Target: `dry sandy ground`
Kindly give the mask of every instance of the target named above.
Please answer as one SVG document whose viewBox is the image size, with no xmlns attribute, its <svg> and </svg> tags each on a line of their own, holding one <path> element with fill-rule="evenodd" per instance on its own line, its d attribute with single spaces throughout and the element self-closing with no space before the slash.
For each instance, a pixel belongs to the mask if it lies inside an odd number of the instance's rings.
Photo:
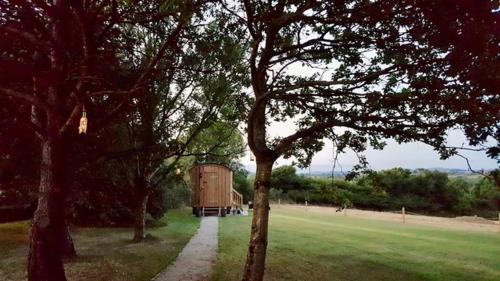
<svg viewBox="0 0 500 281">
<path fill-rule="evenodd" d="M 451 229 L 471 231 L 492 232 L 500 232 L 500 226 L 498 221 L 493 221 L 482 218 L 468 217 L 462 217 L 452 218 L 417 215 L 406 214 L 405 219 L 407 224 L 430 226 Z M 287 205 L 283 204 L 279 205 L 275 204 L 271 208 L 287 208 L 291 209 L 317 213 L 330 214 L 340 216 L 354 217 L 367 219 L 382 220 L 387 221 L 402 222 L 402 213 L 381 212 L 352 209 L 347 209 L 345 214 L 341 212 L 336 212 L 336 207 L 325 207 L 297 205 Z"/>
<path fill-rule="evenodd" d="M 216 260 L 218 244 L 218 217 L 203 217 L 197 234 L 191 238 L 191 239 L 179 255 L 174 263 L 165 270 L 157 275 L 152 281 L 202 281 L 207 280 L 212 267 Z"/>
</svg>

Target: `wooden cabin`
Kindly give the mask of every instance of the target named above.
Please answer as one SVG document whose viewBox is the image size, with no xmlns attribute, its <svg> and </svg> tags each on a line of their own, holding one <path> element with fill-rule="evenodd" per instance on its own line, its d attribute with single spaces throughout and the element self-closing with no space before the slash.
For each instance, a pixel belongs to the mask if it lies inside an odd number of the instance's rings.
<svg viewBox="0 0 500 281">
<path fill-rule="evenodd" d="M 193 167 L 190 171 L 190 175 L 193 194 L 192 201 L 193 213 L 197 216 L 204 216 L 210 214 L 216 214 L 223 217 L 230 213 L 233 210 L 241 209 L 243 204 L 243 199 L 242 195 L 233 189 L 233 173 L 231 169 L 225 166 L 217 164 L 201 164 Z"/>
</svg>

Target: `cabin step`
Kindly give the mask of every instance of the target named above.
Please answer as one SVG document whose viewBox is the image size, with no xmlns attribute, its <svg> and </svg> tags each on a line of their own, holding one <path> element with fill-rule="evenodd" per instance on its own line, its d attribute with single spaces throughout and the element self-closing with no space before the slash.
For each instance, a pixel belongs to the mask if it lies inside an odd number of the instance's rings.
<svg viewBox="0 0 500 281">
<path fill-rule="evenodd" d="M 220 208 L 214 207 L 206 207 L 202 209 L 202 216 L 219 216 L 220 214 Z M 225 210 L 226 209 L 222 209 L 221 211 Z"/>
</svg>

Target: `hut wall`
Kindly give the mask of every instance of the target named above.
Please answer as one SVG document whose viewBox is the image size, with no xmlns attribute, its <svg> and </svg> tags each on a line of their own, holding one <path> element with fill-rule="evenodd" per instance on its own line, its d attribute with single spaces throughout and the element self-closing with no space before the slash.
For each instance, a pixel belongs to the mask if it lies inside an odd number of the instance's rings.
<svg viewBox="0 0 500 281">
<path fill-rule="evenodd" d="M 212 164 L 202 165 L 193 167 L 191 171 L 191 181 L 193 189 L 193 207 L 216 207 L 221 208 L 230 207 L 232 204 L 232 194 L 233 182 L 232 171 L 225 166 Z"/>
</svg>

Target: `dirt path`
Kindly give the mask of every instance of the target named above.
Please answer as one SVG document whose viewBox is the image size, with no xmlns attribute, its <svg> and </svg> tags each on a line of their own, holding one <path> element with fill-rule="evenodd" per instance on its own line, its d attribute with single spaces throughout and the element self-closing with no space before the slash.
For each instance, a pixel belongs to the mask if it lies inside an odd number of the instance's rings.
<svg viewBox="0 0 500 281">
<path fill-rule="evenodd" d="M 211 270 L 211 268 L 217 257 L 218 239 L 218 217 L 203 217 L 198 231 L 196 235 L 194 235 L 177 258 L 175 262 L 157 275 L 152 281 L 201 281 L 207 280 Z"/>
</svg>

